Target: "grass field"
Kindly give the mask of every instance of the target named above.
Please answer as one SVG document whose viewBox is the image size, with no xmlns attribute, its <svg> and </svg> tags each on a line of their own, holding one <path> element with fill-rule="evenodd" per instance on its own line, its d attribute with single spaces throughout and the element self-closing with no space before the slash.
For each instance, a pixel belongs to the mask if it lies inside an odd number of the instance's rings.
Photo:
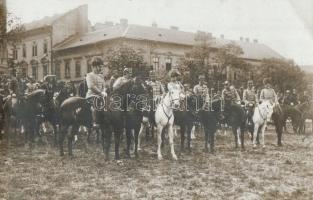
<svg viewBox="0 0 313 200">
<path fill-rule="evenodd" d="M 303 141 L 303 135 L 283 134 L 283 147 L 276 147 L 276 136 L 272 127 L 267 130 L 265 141 L 267 145 L 265 149 L 259 148 L 254 149 L 246 136 L 246 151 L 234 150 L 234 143 L 232 134 L 217 136 L 215 155 L 203 153 L 203 135 L 198 134 L 197 139 L 193 141 L 193 153 L 180 153 L 179 148 L 179 137 L 175 138 L 178 161 L 171 160 L 168 145 L 164 147 L 163 152 L 164 160 L 159 162 L 156 158 L 156 141 L 143 142 L 139 159 L 123 159 L 121 164 L 113 160 L 105 161 L 101 146 L 92 144 L 85 148 L 84 144 L 85 136 L 80 137 L 74 149 L 75 158 L 71 159 L 67 156 L 60 157 L 57 149 L 48 144 L 38 144 L 31 150 L 20 141 L 11 143 L 1 142 L 0 149 L 0 199 L 62 199 L 66 200 L 77 199 L 205 199 L 313 199 L 313 135 L 308 137 Z M 121 150 L 123 154 L 124 145 Z"/>
</svg>

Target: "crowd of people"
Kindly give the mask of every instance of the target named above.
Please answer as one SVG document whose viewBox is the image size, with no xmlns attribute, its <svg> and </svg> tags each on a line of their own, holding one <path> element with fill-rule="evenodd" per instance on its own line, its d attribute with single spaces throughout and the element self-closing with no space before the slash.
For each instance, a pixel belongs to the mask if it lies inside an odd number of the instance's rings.
<svg viewBox="0 0 313 200">
<path fill-rule="evenodd" d="M 288 90 L 284 92 L 276 92 L 272 87 L 269 79 L 264 79 L 264 89 L 257 89 L 254 85 L 252 80 L 248 81 L 245 89 L 242 87 L 238 89 L 228 81 L 224 81 L 224 89 L 221 91 L 212 90 L 207 84 L 205 75 L 198 75 L 199 83 L 193 86 L 189 83 L 180 83 L 181 75 L 179 70 L 171 70 L 169 73 L 169 80 L 166 84 L 158 80 L 155 72 L 151 71 L 145 80 L 145 84 L 151 88 L 153 99 L 158 104 L 167 92 L 175 89 L 177 89 L 186 95 L 194 95 L 203 97 L 205 103 L 204 106 L 208 106 L 211 98 L 222 97 L 225 102 L 225 111 L 227 112 L 228 105 L 235 103 L 247 106 L 250 104 L 254 106 L 259 102 L 266 99 L 271 101 L 273 104 L 276 103 L 284 104 L 293 106 L 303 102 L 311 100 L 311 96 L 305 90 L 301 96 L 297 93 L 296 89 Z M 43 88 L 53 90 L 54 93 L 59 92 L 60 88 L 65 86 L 72 89 L 71 96 L 80 96 L 86 98 L 91 98 L 95 96 L 106 96 L 110 90 L 117 90 L 124 84 L 133 79 L 132 69 L 125 66 L 123 70 L 123 75 L 119 77 L 117 70 L 112 70 L 112 72 L 104 75 L 102 70 L 104 66 L 103 61 L 100 57 L 95 57 L 92 62 L 92 71 L 86 75 L 84 79 L 77 85 L 70 81 L 66 82 L 61 81 L 57 82 L 56 77 L 52 75 L 45 76 L 42 81 L 36 81 L 32 76 L 24 77 L 18 73 L 14 76 L 10 77 L 6 76 L 0 76 L 0 91 L 5 101 L 6 97 L 15 96 L 19 98 L 28 94 L 37 89 Z"/>
</svg>

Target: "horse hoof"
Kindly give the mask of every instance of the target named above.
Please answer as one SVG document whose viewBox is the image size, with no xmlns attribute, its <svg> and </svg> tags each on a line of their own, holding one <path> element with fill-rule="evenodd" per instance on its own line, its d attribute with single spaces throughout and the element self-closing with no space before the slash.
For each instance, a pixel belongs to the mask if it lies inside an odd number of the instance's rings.
<svg viewBox="0 0 313 200">
<path fill-rule="evenodd" d="M 263 150 L 266 146 L 264 145 L 262 145 Z"/>
<path fill-rule="evenodd" d="M 138 146 L 138 151 L 141 151 L 143 149 L 139 147 Z"/>
<path fill-rule="evenodd" d="M 158 160 L 163 160 L 163 159 L 162 155 L 158 155 Z"/>
<path fill-rule="evenodd" d="M 172 156 L 173 160 L 177 160 L 177 156 L 175 154 Z"/>
<path fill-rule="evenodd" d="M 254 149 L 257 147 L 254 143 L 253 146 Z"/>
<path fill-rule="evenodd" d="M 61 151 L 60 156 L 63 157 L 64 155 L 63 151 L 62 153 Z"/>
</svg>

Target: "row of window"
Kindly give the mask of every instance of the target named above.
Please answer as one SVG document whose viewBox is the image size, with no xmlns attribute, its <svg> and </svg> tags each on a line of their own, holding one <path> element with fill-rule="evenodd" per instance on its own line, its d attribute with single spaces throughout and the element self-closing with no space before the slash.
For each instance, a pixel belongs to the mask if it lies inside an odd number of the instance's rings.
<svg viewBox="0 0 313 200">
<path fill-rule="evenodd" d="M 71 74 L 70 72 L 71 70 L 70 61 L 66 61 L 65 63 L 64 72 L 64 78 L 69 79 L 71 78 Z M 75 77 L 77 78 L 81 77 L 81 63 L 79 60 L 75 62 Z M 89 59 L 87 62 L 87 73 L 91 72 L 92 68 L 91 70 L 91 62 Z M 56 70 L 60 71 L 60 67 L 58 64 L 58 68 L 57 66 Z M 61 75 L 57 76 L 60 77 L 60 76 Z M 60 74 L 59 72 L 58 74 Z M 57 72 L 56 73 L 57 75 Z"/>
<path fill-rule="evenodd" d="M 158 71 L 159 69 L 160 71 L 159 65 L 159 61 L 160 61 L 159 57 L 154 57 L 153 60 L 153 66 L 154 70 Z M 166 58 L 165 62 L 165 66 L 167 71 L 170 71 L 172 67 L 172 58 Z"/>
<path fill-rule="evenodd" d="M 32 45 L 32 55 L 33 57 L 38 55 L 38 47 L 37 42 L 34 41 Z M 22 46 L 22 57 L 25 58 L 27 57 L 27 47 L 25 43 Z M 48 44 L 47 40 L 44 40 L 43 47 L 43 53 L 46 54 L 48 53 Z M 17 60 L 18 58 L 18 51 L 15 47 L 15 49 L 13 49 L 13 59 Z"/>
</svg>

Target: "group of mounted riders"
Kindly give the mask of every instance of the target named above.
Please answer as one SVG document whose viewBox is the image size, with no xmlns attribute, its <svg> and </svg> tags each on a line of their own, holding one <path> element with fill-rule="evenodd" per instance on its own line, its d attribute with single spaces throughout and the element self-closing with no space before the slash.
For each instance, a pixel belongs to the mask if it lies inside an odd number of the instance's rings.
<svg viewBox="0 0 313 200">
<path fill-rule="evenodd" d="M 208 141 L 212 152 L 214 147 L 214 135 L 220 123 L 226 123 L 232 127 L 235 136 L 236 146 L 241 143 L 243 148 L 243 132 L 250 128 L 250 132 L 260 132 L 253 130 L 258 117 L 267 122 L 271 120 L 271 112 L 266 110 L 270 106 L 274 111 L 273 118 L 278 136 L 278 144 L 281 144 L 281 129 L 287 118 L 281 105 L 296 106 L 299 102 L 294 90 L 292 94 L 287 90 L 285 98 L 278 97 L 267 78 L 263 80 L 264 87 L 258 95 L 252 80 L 247 82 L 247 87 L 240 96 L 234 85 L 225 80 L 223 92 L 215 91 L 207 86 L 204 75 L 199 75 L 199 83 L 192 88 L 187 82 L 183 85 L 180 81 L 181 73 L 176 69 L 169 72 L 170 81 L 164 85 L 157 79 L 155 72 L 151 71 L 147 80 L 140 76 L 133 77 L 131 68 L 124 67 L 122 76 L 118 78 L 118 74 L 115 69 L 110 76 L 104 77 L 102 71 L 104 66 L 103 61 L 99 56 L 92 59 L 92 70 L 79 85 L 78 97 L 72 84 L 57 84 L 55 76 L 49 75 L 45 77 L 43 83 L 39 84 L 30 76 L 28 81 L 18 75 L 10 80 L 7 91 L 3 88 L 2 92 L 8 91 L 2 95 L 3 118 L 6 126 L 5 132 L 9 132 L 12 121 L 16 122 L 14 126 L 25 130 L 26 136 L 31 142 L 38 131 L 40 124 L 47 121 L 52 124 L 55 134 L 55 142 L 59 141 L 61 155 L 63 155 L 63 139 L 68 134 L 69 154 L 72 155 L 72 140 L 82 125 L 88 132 L 88 138 L 93 129 L 100 129 L 103 147 L 108 159 L 112 132 L 114 132 L 115 144 L 115 158 L 119 160 L 119 139 L 125 128 L 127 139 L 127 156 L 131 157 L 129 152 L 132 136 L 134 130 L 135 148 L 135 153 L 138 157 L 137 150 L 140 146 L 140 134 L 145 131 L 146 125 L 157 128 L 159 146 L 164 140 L 164 127 L 170 127 L 175 124 L 181 126 L 182 148 L 184 143 L 185 131 L 187 131 L 188 147 L 190 151 L 190 135 L 196 121 L 200 121 L 204 127 L 205 137 L 205 149 L 208 150 Z M 170 137 L 172 156 L 176 158 L 173 145 Z M 301 99 L 310 105 L 309 95 Z M 67 134 L 69 126 L 72 126 L 71 133 Z M 162 158 L 161 154 L 158 148 L 158 158 Z M 104 106 L 114 102 L 111 107 Z M 302 109 L 297 114 L 302 115 Z M 161 125 L 164 117 L 165 123 Z M 167 129 L 169 133 L 173 129 Z M 257 115 L 253 114 L 258 111 Z"/>
</svg>

